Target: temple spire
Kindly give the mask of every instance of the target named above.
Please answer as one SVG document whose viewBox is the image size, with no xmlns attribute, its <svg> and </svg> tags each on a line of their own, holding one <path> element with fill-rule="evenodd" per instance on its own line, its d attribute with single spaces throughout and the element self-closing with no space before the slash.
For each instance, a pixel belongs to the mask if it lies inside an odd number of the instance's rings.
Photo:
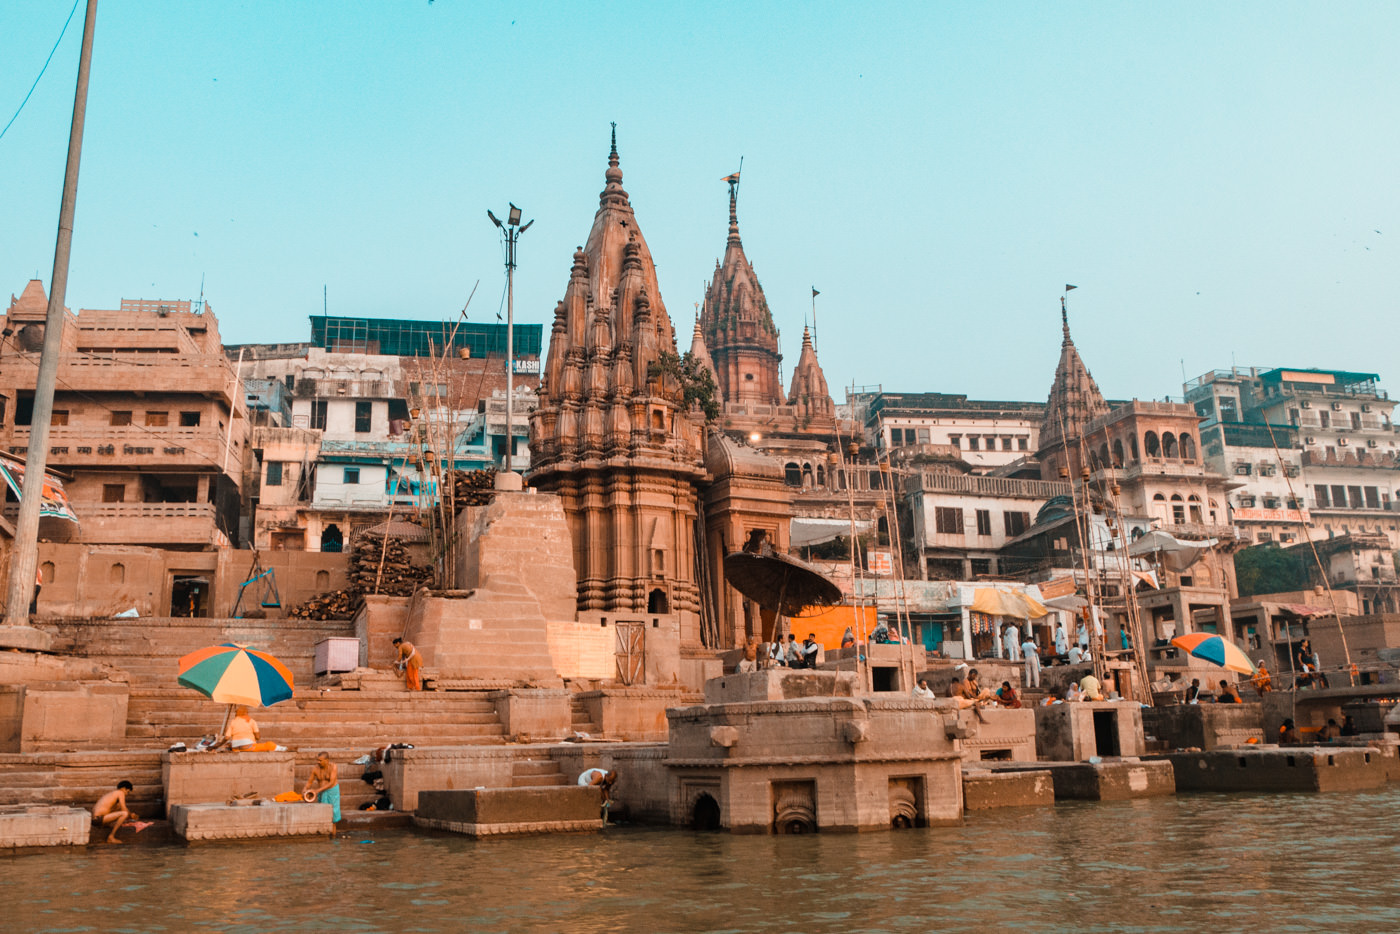
<svg viewBox="0 0 1400 934">
<path fill-rule="evenodd" d="M 737 190 L 739 178 L 737 173 L 728 179 L 729 185 L 729 218 L 728 243 L 735 244 L 740 243 L 739 229 L 737 219 Z"/>
</svg>

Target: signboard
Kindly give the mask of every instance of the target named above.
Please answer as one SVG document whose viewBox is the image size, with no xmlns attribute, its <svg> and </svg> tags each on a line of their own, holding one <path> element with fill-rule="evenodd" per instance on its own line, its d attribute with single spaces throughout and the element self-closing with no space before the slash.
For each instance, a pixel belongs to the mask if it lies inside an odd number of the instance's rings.
<svg viewBox="0 0 1400 934">
<path fill-rule="evenodd" d="M 1043 599 L 1049 600 L 1059 597 L 1073 595 L 1076 591 L 1076 584 L 1073 576 L 1066 576 L 1039 583 L 1036 585 L 1040 592 Z"/>
<path fill-rule="evenodd" d="M 1284 370 L 1280 374 L 1280 379 L 1285 382 L 1318 384 L 1327 385 L 1336 383 L 1335 376 L 1330 373 L 1310 373 Z"/>
<path fill-rule="evenodd" d="M 870 573 L 879 577 L 892 577 L 894 569 L 890 551 L 872 549 L 867 551 L 868 564 Z"/>
<path fill-rule="evenodd" d="M 72 509 L 61 482 L 57 478 L 46 474 L 44 479 L 39 514 L 41 518 L 50 517 L 64 519 L 77 523 L 78 519 Z M 0 474 L 18 499 L 22 497 L 25 467 L 21 463 L 4 459 L 0 463 Z"/>
<path fill-rule="evenodd" d="M 1232 514 L 1234 521 L 1266 521 L 1300 523 L 1310 523 L 1310 516 L 1308 510 L 1251 508 L 1236 508 Z"/>
<path fill-rule="evenodd" d="M 538 374 L 540 371 L 540 361 L 537 359 L 516 359 L 514 362 L 514 372 L 526 374 Z"/>
</svg>

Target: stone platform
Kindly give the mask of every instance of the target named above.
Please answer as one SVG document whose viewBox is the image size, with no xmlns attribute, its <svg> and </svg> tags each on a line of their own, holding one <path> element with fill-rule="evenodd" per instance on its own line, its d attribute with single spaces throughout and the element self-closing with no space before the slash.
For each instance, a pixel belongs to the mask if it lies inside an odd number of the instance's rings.
<svg viewBox="0 0 1400 934">
<path fill-rule="evenodd" d="M 189 842 L 332 834 L 334 830 L 331 804 L 279 803 L 243 806 L 204 804 L 176 805 L 170 808 L 170 819 L 175 834 Z"/>
<path fill-rule="evenodd" d="M 1008 773 L 1045 770 L 1051 775 L 1055 800 L 1086 800 L 1109 801 L 1171 795 L 1177 790 L 1172 771 L 1164 761 L 1129 759 L 1086 762 L 1044 762 L 1033 765 L 1010 763 L 982 763 L 997 773 Z"/>
<path fill-rule="evenodd" d="M 1167 753 L 1159 758 L 1174 767 L 1177 789 L 1189 791 L 1243 791 L 1322 792 L 1371 789 L 1383 786 L 1388 778 L 1388 760 L 1379 750 L 1363 747 L 1288 747 L 1266 746 L 1204 752 Z"/>
<path fill-rule="evenodd" d="M 1008 807 L 1051 806 L 1056 799 L 1052 774 L 1047 770 L 994 772 L 985 769 L 965 767 L 963 771 L 963 787 L 964 809 L 968 811 L 984 810 Z"/>
<path fill-rule="evenodd" d="M 164 753 L 162 759 L 162 779 L 165 791 L 166 814 L 172 819 L 176 805 L 222 804 L 229 799 L 252 792 L 261 797 L 269 798 L 294 789 L 295 752 L 290 751 L 274 752 L 188 752 Z"/>
<path fill-rule="evenodd" d="M 450 791 L 421 791 L 413 822 L 418 826 L 476 836 L 594 831 L 600 830 L 605 825 L 601 817 L 602 793 L 598 787 L 572 785 L 505 788 L 484 788 Z"/>
<path fill-rule="evenodd" d="M 57 806 L 16 806 L 0 808 L 0 850 L 44 846 L 78 846 L 88 844 L 92 820 L 90 812 L 80 808 Z"/>
</svg>

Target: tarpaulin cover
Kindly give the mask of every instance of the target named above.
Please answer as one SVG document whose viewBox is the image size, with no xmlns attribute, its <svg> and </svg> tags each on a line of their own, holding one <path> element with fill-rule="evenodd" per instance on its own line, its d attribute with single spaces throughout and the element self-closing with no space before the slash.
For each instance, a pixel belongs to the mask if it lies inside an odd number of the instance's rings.
<svg viewBox="0 0 1400 934">
<path fill-rule="evenodd" d="M 994 616 L 1008 616 L 1024 619 L 1045 617 L 1049 611 L 1038 601 L 1026 594 L 1004 591 L 994 588 L 977 588 L 974 592 L 974 599 L 968 610 Z"/>
<path fill-rule="evenodd" d="M 43 483 L 39 516 L 43 518 L 47 517 L 63 519 L 76 523 L 79 521 L 70 504 L 62 484 L 57 478 L 46 474 Z M 17 498 L 22 498 L 22 490 L 25 469 L 24 465 L 17 462 L 6 459 L 0 461 L 0 473 Z"/>
</svg>

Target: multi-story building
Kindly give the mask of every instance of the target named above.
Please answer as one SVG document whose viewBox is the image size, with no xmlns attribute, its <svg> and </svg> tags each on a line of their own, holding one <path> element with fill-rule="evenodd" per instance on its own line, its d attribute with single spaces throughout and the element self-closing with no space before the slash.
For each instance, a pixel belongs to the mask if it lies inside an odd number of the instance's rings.
<svg viewBox="0 0 1400 934">
<path fill-rule="evenodd" d="M 1186 384 L 1186 397 L 1203 419 L 1202 437 L 1211 439 L 1208 452 L 1215 466 L 1242 482 L 1230 498 L 1234 519 L 1251 540 L 1289 542 L 1306 534 L 1315 539 L 1347 535 L 1385 535 L 1392 549 L 1400 547 L 1400 450 L 1391 416 L 1394 404 L 1378 384 L 1378 374 L 1298 368 L 1236 368 L 1213 371 Z"/>
<path fill-rule="evenodd" d="M 951 447 L 976 473 L 986 473 L 1030 457 L 1038 450 L 1040 431 L 1045 409 L 1044 403 L 969 400 L 966 395 L 941 393 L 900 393 L 877 391 L 859 398 L 868 443 L 880 451 L 896 451 L 927 445 Z"/>
<path fill-rule="evenodd" d="M 255 430 L 247 510 L 254 514 L 251 536 L 259 547 L 335 551 L 347 548 L 358 533 L 385 521 L 390 512 L 402 518 L 424 509 L 437 494 L 435 475 L 447 467 L 463 470 L 505 466 L 508 435 L 505 414 L 504 326 L 313 316 L 309 343 L 241 346 L 228 348 L 269 426 Z M 517 325 L 515 415 L 510 424 L 512 464 L 518 471 L 528 466 L 528 413 L 536 402 L 540 325 Z"/>
<path fill-rule="evenodd" d="M 66 489 L 81 523 L 80 542 L 155 546 L 172 550 L 214 550 L 238 540 L 239 494 L 247 430 L 245 400 L 234 368 L 225 357 L 214 312 L 186 301 L 123 300 L 118 310 L 66 311 L 49 442 L 49 465 L 67 477 Z M 22 458 L 27 452 L 39 358 L 44 338 L 47 301 L 41 281 L 33 279 L 7 309 L 0 352 L 0 447 Z"/>
</svg>

